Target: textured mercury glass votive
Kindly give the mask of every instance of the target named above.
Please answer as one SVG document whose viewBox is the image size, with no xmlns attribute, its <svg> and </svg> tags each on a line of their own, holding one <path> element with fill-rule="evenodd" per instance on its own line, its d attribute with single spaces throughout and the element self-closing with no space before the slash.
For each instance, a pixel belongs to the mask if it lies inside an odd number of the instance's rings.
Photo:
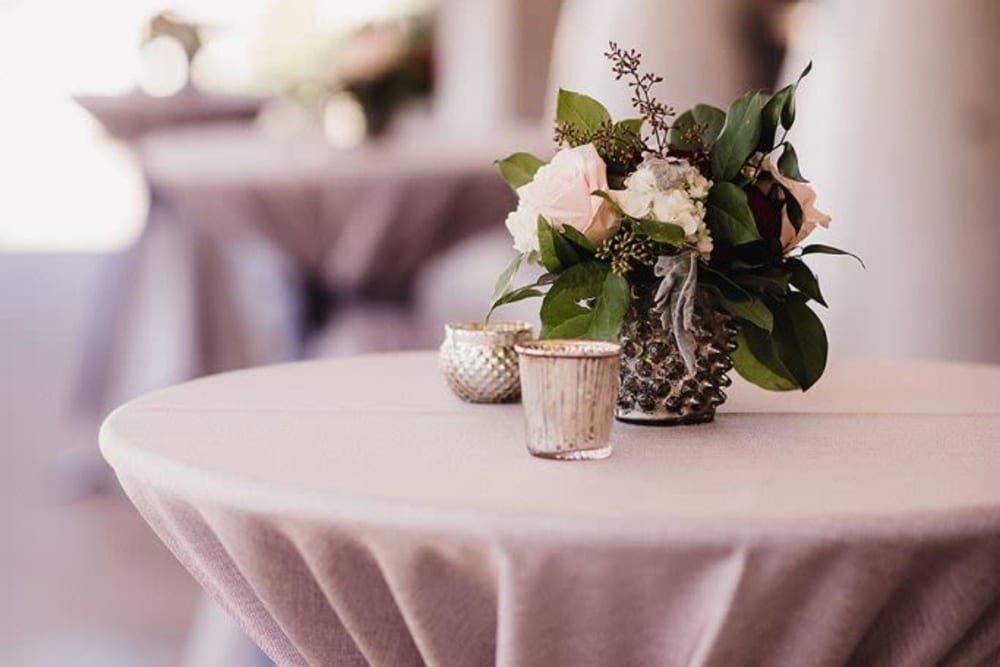
<svg viewBox="0 0 1000 667">
<path fill-rule="evenodd" d="M 518 356 L 514 348 L 517 343 L 531 341 L 533 329 L 529 323 L 516 321 L 471 322 L 450 323 L 445 326 L 445 338 L 440 348 L 439 361 L 440 367 L 449 386 L 456 395 L 466 401 L 480 403 L 499 403 L 516 401 L 521 394 L 518 367 Z"/>
<path fill-rule="evenodd" d="M 520 344 L 516 347 L 520 360 L 520 370 L 529 452 L 540 457 L 564 460 L 605 459 L 613 451 L 610 439 L 619 381 L 620 346 L 614 343 L 573 340 L 545 340 Z"/>
</svg>

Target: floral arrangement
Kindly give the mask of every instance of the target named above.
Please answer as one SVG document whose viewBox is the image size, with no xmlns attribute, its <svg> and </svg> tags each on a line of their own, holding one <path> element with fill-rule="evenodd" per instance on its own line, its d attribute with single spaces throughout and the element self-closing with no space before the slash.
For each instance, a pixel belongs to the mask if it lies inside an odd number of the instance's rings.
<svg viewBox="0 0 1000 667">
<path fill-rule="evenodd" d="M 815 207 L 816 195 L 800 172 L 798 156 L 787 136 L 796 118 L 795 91 L 811 68 L 811 62 L 796 82 L 772 94 L 753 90 L 734 101 L 726 111 L 701 103 L 678 115 L 652 91 L 663 78 L 641 70 L 641 54 L 611 44 L 608 54 L 614 74 L 629 85 L 637 117 L 613 121 L 603 105 L 586 95 L 560 89 L 554 136 L 560 148 L 548 164 L 529 153 L 516 153 L 497 162 L 501 174 L 518 195 L 518 206 L 505 221 L 519 254 L 498 279 L 490 308 L 541 295 L 542 338 L 618 339 L 635 283 L 657 284 L 654 310 L 664 328 L 672 333 L 690 372 L 694 364 L 690 331 L 694 300 L 702 292 L 735 321 L 737 331 L 733 362 L 743 378 L 771 390 L 807 389 L 819 379 L 826 365 L 828 339 L 812 304 L 826 305 L 816 276 L 803 260 L 814 253 L 850 255 L 829 245 L 802 243 L 818 227 L 828 227 L 831 219 Z M 524 263 L 540 264 L 545 271 L 533 284 L 512 288 L 513 278 Z"/>
</svg>

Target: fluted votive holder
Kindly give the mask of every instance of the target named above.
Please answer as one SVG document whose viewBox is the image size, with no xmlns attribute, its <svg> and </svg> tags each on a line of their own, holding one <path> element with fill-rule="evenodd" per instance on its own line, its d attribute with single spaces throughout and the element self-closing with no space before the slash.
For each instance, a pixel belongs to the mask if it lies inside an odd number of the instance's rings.
<svg viewBox="0 0 1000 667">
<path fill-rule="evenodd" d="M 484 321 L 450 323 L 445 325 L 445 338 L 439 351 L 439 364 L 448 385 L 457 396 L 465 401 L 477 403 L 503 403 L 519 400 L 521 393 L 516 344 L 532 340 L 532 326 L 525 321 Z"/>
<path fill-rule="evenodd" d="M 617 343 L 576 340 L 541 340 L 518 344 L 516 348 L 519 358 L 522 398 L 526 421 L 527 445 L 530 453 L 539 457 L 562 460 L 590 460 L 607 458 L 612 453 L 611 434 L 619 382 L 620 347 Z"/>
</svg>

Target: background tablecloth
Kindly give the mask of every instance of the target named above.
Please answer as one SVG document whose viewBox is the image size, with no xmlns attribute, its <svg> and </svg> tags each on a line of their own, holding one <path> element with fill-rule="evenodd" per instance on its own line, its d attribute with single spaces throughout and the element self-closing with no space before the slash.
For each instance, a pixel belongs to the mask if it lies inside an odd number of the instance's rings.
<svg viewBox="0 0 1000 667">
<path fill-rule="evenodd" d="M 140 512 L 182 562 L 280 665 L 404 664 L 599 665 L 991 664 L 1000 657 L 1000 369 L 975 366 L 834 361 L 822 383 L 807 394 L 772 395 L 736 382 L 725 410 L 710 425 L 668 429 L 615 424 L 615 455 L 603 462 L 561 463 L 531 458 L 524 449 L 520 406 L 468 406 L 446 392 L 431 354 L 402 354 L 288 365 L 215 376 L 140 398 L 111 415 L 102 430 L 102 449 Z"/>
<path fill-rule="evenodd" d="M 152 134 L 139 143 L 138 152 L 152 195 L 148 225 L 136 246 L 123 256 L 96 311 L 97 320 L 81 383 L 83 408 L 104 414 L 116 404 L 141 393 L 199 375 L 307 356 L 317 332 L 322 331 L 321 351 L 325 354 L 426 347 L 413 307 L 413 285 L 419 273 L 444 251 L 483 230 L 500 230 L 516 199 L 491 162 L 521 147 L 547 143 L 534 126 L 480 140 L 416 131 L 350 150 L 332 149 L 318 132 L 274 136 L 246 123 L 170 130 Z M 497 261 L 497 274 L 510 257 Z M 432 341 L 441 335 L 435 322 Z"/>
</svg>

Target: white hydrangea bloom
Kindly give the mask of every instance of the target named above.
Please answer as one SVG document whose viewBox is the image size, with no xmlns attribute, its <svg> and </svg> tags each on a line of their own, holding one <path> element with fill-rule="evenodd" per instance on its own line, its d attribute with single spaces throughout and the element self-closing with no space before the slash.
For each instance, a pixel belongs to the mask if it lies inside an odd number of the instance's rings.
<svg viewBox="0 0 1000 667">
<path fill-rule="evenodd" d="M 610 192 L 625 215 L 638 219 L 650 219 L 679 226 L 685 231 L 685 241 L 694 248 L 706 259 L 712 251 L 712 240 L 704 221 L 706 212 L 704 203 L 712 183 L 701 174 L 699 170 L 683 160 L 667 160 L 648 156 L 639 167 L 625 181 L 625 189 Z"/>
</svg>

